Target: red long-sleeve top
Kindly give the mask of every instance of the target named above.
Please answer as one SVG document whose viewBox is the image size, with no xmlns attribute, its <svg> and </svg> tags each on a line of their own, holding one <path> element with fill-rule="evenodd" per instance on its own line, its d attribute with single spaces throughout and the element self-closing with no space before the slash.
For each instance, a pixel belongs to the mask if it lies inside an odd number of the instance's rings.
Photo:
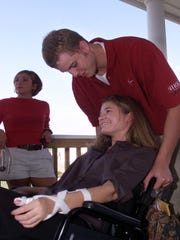
<svg viewBox="0 0 180 240">
<path fill-rule="evenodd" d="M 49 127 L 49 123 L 50 119 L 49 114 L 50 114 L 49 105 L 47 102 L 35 99 L 10 98 L 0 100 L 0 123 L 3 122 L 5 130 L 7 137 L 7 147 L 14 147 L 19 145 L 28 144 L 40 144 L 40 140 L 44 129 Z"/>
</svg>

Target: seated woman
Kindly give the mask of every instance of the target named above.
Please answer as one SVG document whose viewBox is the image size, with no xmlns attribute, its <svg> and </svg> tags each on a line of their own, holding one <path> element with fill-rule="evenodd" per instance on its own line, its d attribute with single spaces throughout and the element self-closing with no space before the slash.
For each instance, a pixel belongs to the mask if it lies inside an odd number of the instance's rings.
<svg viewBox="0 0 180 240">
<path fill-rule="evenodd" d="M 100 112 L 99 121 L 102 135 L 98 137 L 96 143 L 83 155 L 76 160 L 72 164 L 65 172 L 59 181 L 46 189 L 42 195 L 27 196 L 22 197 L 22 194 L 10 191 L 6 189 L 0 188 L 0 239 L 12 239 L 16 240 L 25 239 L 52 239 L 56 229 L 60 222 L 71 209 L 81 207 L 86 199 L 102 203 L 116 202 L 118 201 L 125 202 L 132 198 L 132 191 L 135 186 L 144 179 L 151 167 L 157 153 L 158 145 L 155 137 L 138 103 L 128 97 L 124 97 L 113 95 L 104 99 Z"/>
</svg>

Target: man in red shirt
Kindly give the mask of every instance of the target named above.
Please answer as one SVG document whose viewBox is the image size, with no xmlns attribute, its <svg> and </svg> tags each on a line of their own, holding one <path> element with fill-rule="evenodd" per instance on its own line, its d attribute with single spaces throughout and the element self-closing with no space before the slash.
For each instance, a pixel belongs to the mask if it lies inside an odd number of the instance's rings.
<svg viewBox="0 0 180 240">
<path fill-rule="evenodd" d="M 157 178 L 155 189 L 160 187 L 169 185 L 173 181 L 169 166 L 173 152 L 178 141 L 180 133 L 180 83 L 161 52 L 154 44 L 145 39 L 134 37 L 122 37 L 110 40 L 106 40 L 101 38 L 96 38 L 89 42 L 76 32 L 66 29 L 59 30 L 50 32 L 44 39 L 42 50 L 44 60 L 49 66 L 57 69 L 63 72 L 69 72 L 73 77 L 72 85 L 75 98 L 78 104 L 83 111 L 88 116 L 89 120 L 96 129 L 98 134 L 100 131 L 98 124 L 98 119 L 101 102 L 104 97 L 111 94 L 126 95 L 131 96 L 141 103 L 150 122 L 154 130 L 157 135 L 163 135 L 161 147 L 157 157 L 151 170 L 144 181 L 145 188 L 153 176 Z"/>
</svg>

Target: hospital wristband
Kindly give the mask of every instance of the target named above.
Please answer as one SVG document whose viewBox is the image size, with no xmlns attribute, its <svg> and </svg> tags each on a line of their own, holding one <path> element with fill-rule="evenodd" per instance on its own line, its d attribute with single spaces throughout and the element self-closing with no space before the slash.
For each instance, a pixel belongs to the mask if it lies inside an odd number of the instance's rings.
<svg viewBox="0 0 180 240">
<path fill-rule="evenodd" d="M 90 192 L 86 189 L 88 188 L 84 188 L 82 189 L 78 189 L 75 191 L 80 191 L 82 194 L 85 202 L 86 201 L 92 201 L 92 198 Z"/>
</svg>

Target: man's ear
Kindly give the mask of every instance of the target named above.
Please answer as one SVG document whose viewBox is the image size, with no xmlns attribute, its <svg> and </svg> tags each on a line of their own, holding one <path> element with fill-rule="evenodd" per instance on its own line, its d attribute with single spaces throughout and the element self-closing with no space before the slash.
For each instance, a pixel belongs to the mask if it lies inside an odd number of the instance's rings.
<svg viewBox="0 0 180 240">
<path fill-rule="evenodd" d="M 90 48 L 88 42 L 87 42 L 83 40 L 79 42 L 79 49 L 84 52 L 87 53 L 88 53 Z"/>
</svg>

